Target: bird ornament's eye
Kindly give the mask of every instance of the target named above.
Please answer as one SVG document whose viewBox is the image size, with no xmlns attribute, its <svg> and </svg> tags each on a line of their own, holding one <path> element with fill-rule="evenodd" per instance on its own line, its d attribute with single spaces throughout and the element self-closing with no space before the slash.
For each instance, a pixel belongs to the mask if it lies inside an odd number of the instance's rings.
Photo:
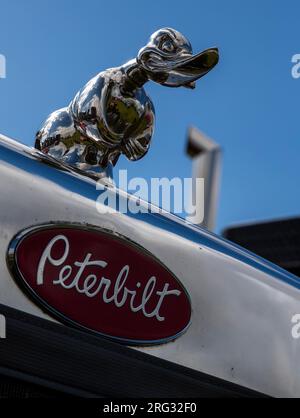
<svg viewBox="0 0 300 418">
<path fill-rule="evenodd" d="M 172 53 L 176 51 L 176 47 L 174 44 L 174 43 L 173 39 L 168 36 L 165 36 L 161 39 L 159 47 L 161 50 L 162 51 L 166 53 Z"/>
</svg>

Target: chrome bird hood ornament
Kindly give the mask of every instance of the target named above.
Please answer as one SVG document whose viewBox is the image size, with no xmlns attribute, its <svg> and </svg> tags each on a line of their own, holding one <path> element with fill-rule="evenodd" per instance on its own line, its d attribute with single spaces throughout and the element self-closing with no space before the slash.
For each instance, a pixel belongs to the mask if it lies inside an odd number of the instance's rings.
<svg viewBox="0 0 300 418">
<path fill-rule="evenodd" d="M 109 69 L 98 74 L 83 87 L 67 107 L 57 110 L 50 115 L 36 136 L 35 147 L 44 153 L 64 163 L 93 174 L 106 176 L 122 154 L 132 161 L 138 160 L 145 156 L 149 149 L 154 129 L 155 113 L 153 104 L 143 87 L 145 83 L 151 80 L 165 86 L 194 88 L 196 80 L 208 73 L 218 62 L 219 57 L 218 50 L 214 48 L 206 50 L 193 56 L 191 44 L 184 36 L 174 29 L 164 28 L 154 33 L 150 38 L 150 42 L 139 52 L 138 57 L 119 67 Z"/>
</svg>

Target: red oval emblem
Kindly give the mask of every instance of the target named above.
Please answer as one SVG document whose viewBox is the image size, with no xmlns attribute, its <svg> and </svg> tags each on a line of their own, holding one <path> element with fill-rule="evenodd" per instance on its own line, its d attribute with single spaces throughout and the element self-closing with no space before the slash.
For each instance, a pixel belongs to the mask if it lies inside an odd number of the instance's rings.
<svg viewBox="0 0 300 418">
<path fill-rule="evenodd" d="M 175 339 L 187 329 L 191 319 L 191 305 L 187 292 L 175 276 L 152 255 L 144 249 L 124 238 L 96 228 L 76 225 L 46 225 L 24 231 L 14 239 L 9 248 L 8 263 L 13 275 L 34 300 L 40 304 L 49 312 L 63 322 L 130 344 L 159 344 Z"/>
</svg>

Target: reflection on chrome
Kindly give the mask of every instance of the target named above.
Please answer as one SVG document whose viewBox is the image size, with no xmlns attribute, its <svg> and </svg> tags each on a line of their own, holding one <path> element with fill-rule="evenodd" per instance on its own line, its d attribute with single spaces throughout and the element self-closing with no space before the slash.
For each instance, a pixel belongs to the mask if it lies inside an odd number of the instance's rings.
<svg viewBox="0 0 300 418">
<path fill-rule="evenodd" d="M 102 174 L 110 170 L 117 162 L 122 153 L 131 161 L 139 160 L 148 152 L 154 130 L 155 114 L 153 103 L 142 86 L 150 80 L 165 86 L 194 88 L 196 80 L 208 73 L 217 64 L 219 57 L 218 50 L 214 48 L 206 50 L 194 56 L 190 42 L 181 34 L 177 31 L 169 28 L 164 28 L 154 33 L 151 37 L 149 42 L 138 54 L 137 58 L 132 60 L 120 67 L 109 69 L 98 74 L 79 91 L 68 107 L 58 110 L 51 114 L 37 134 L 35 147 L 44 153 L 62 162 L 86 171 Z"/>
</svg>

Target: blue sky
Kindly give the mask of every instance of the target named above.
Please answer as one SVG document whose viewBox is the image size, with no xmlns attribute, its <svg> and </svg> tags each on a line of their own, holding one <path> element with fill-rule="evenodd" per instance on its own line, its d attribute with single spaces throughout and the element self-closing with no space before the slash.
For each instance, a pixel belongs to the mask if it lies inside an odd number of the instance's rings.
<svg viewBox="0 0 300 418">
<path fill-rule="evenodd" d="M 106 68 L 116 66 L 135 56 L 137 52 L 147 41 L 150 34 L 161 27 L 170 26 L 182 32 L 190 39 L 195 52 L 214 45 L 220 47 L 221 59 L 218 68 L 198 82 L 197 90 L 171 89 L 150 83 L 146 87 L 154 102 L 157 114 L 156 131 L 152 147 L 147 157 L 136 163 L 129 163 L 123 158 L 117 167 L 128 169 L 130 176 L 161 177 L 190 177 L 191 163 L 184 153 L 187 126 L 193 124 L 220 143 L 224 150 L 222 185 L 218 218 L 218 231 L 229 225 L 250 220 L 275 218 L 296 215 L 300 212 L 299 178 L 300 132 L 300 79 L 296 80 L 291 77 L 292 56 L 300 52 L 299 24 L 300 4 L 298 0 L 214 0 L 204 1 L 194 0 L 112 1 L 92 0 L 85 2 L 74 0 L 0 0 L 0 54 L 5 54 L 7 61 L 7 79 L 0 79 L 0 132 L 32 146 L 35 134 L 44 118 L 52 111 L 67 104 L 82 85 L 98 72 Z"/>
</svg>

